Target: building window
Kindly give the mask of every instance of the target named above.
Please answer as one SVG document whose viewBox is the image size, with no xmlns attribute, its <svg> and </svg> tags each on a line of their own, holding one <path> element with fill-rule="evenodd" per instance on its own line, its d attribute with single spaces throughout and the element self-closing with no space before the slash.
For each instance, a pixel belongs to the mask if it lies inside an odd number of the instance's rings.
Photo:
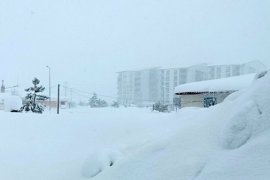
<svg viewBox="0 0 270 180">
<path fill-rule="evenodd" d="M 204 73 L 201 71 L 197 70 L 195 76 L 196 76 L 195 79 L 196 81 L 200 81 L 204 80 Z"/>
<path fill-rule="evenodd" d="M 230 77 L 231 75 L 231 70 L 230 66 L 227 66 L 226 69 L 226 77 Z"/>
<path fill-rule="evenodd" d="M 205 97 L 204 100 L 204 107 L 208 107 L 213 106 L 217 104 L 217 98 L 215 97 Z"/>
<path fill-rule="evenodd" d="M 166 81 L 169 81 L 170 79 L 170 71 L 168 69 L 166 72 Z"/>
<path fill-rule="evenodd" d="M 210 67 L 209 70 L 209 75 L 208 79 L 214 79 L 215 78 L 214 73 L 214 67 Z"/>
<path fill-rule="evenodd" d="M 179 72 L 179 84 L 183 84 L 186 83 L 187 75 L 187 73 L 185 69 L 180 69 Z"/>
<path fill-rule="evenodd" d="M 177 74 L 177 70 L 174 70 L 174 82 L 178 83 L 177 82 L 178 78 Z"/>
<path fill-rule="evenodd" d="M 175 82 L 174 80 L 174 87 L 176 87 L 178 85 L 176 80 Z"/>
<path fill-rule="evenodd" d="M 240 75 L 240 66 L 237 65 L 233 67 L 232 70 L 232 74 L 233 76 L 237 76 Z"/>
<path fill-rule="evenodd" d="M 221 78 L 221 67 L 217 67 L 216 72 L 216 76 L 217 78 Z"/>
</svg>

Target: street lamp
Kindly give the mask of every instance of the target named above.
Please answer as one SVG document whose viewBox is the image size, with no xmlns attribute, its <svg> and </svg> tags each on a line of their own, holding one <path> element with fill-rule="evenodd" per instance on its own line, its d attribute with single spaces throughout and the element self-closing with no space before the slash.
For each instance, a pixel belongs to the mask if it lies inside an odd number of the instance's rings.
<svg viewBox="0 0 270 180">
<path fill-rule="evenodd" d="M 49 72 L 49 109 L 51 112 L 51 68 L 49 66 L 45 66 L 48 68 Z"/>
</svg>

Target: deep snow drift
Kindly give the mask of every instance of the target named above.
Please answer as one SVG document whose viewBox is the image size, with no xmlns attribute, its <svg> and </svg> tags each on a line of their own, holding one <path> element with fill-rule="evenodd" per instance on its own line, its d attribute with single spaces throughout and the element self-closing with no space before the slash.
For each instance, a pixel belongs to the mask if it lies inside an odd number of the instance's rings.
<svg viewBox="0 0 270 180">
<path fill-rule="evenodd" d="M 154 113 L 147 109 L 125 108 L 115 109 L 111 108 L 99 109 L 80 109 L 63 112 L 58 116 L 48 112 L 42 115 L 0 112 L 0 179 L 11 180 L 81 180 L 85 179 L 102 180 L 215 180 L 240 180 L 244 179 L 253 180 L 265 180 L 270 178 L 270 168 L 270 108 L 269 104 L 270 100 L 270 72 L 264 76 L 254 81 L 251 87 L 231 95 L 221 104 L 208 109 L 192 108 L 185 108 L 176 113 Z"/>
<path fill-rule="evenodd" d="M 137 154 L 123 160 L 94 178 L 96 180 L 105 180 L 109 179 L 120 180 L 192 180 L 229 180 L 241 180 L 245 179 L 252 180 L 265 180 L 270 179 L 270 140 L 270 102 L 270 75 L 269 73 L 254 82 L 251 87 L 236 93 L 228 97 L 224 103 L 208 109 L 202 110 L 195 110 L 186 114 L 185 108 L 177 114 L 180 122 L 178 133 L 167 141 L 161 141 L 143 148 Z"/>
<path fill-rule="evenodd" d="M 60 111 L 60 115 L 56 115 L 55 112 L 42 114 L 22 113 L 11 113 L 0 111 L 0 179 L 7 180 L 77 180 L 86 179 L 95 175 L 99 172 L 104 170 L 117 161 L 127 156 L 138 149 L 162 136 L 166 137 L 177 130 L 179 122 L 174 114 L 153 113 L 150 109 L 127 108 L 117 108 L 91 109 L 88 107 L 82 109 Z"/>
</svg>

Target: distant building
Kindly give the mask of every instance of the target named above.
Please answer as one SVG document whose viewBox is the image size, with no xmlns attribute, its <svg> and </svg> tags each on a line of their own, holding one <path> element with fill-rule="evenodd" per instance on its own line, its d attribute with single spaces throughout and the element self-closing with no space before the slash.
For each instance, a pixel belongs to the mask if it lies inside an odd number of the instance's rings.
<svg viewBox="0 0 270 180">
<path fill-rule="evenodd" d="M 159 69 L 155 68 L 151 68 L 153 69 L 148 69 L 137 71 L 126 71 L 118 72 L 118 100 L 120 104 L 129 105 L 133 105 L 131 104 L 142 106 L 152 105 L 159 98 L 158 95 L 159 95 L 157 91 L 158 87 L 158 77 Z"/>
<path fill-rule="evenodd" d="M 266 67 L 261 63 L 257 61 L 253 61 L 243 64 L 217 65 L 200 64 L 188 67 L 172 68 L 154 68 L 132 71 L 124 71 L 118 72 L 118 100 L 120 104 L 127 105 L 147 106 L 152 104 L 156 102 L 162 102 L 160 103 L 171 105 L 178 102 L 179 100 L 177 96 L 175 96 L 174 91 L 175 87 L 187 83 L 207 80 L 224 78 L 233 76 L 237 76 L 250 73 L 256 73 L 266 69 Z"/>
<path fill-rule="evenodd" d="M 237 76 L 226 78 L 216 79 L 190 83 L 185 84 L 177 86 L 175 89 L 175 94 L 179 96 L 180 98 L 179 105 L 181 108 L 186 107 L 207 107 L 215 105 L 222 102 L 227 96 L 236 91 L 240 90 L 249 86 L 253 81 L 255 77 L 255 74 L 249 74 L 245 75 Z"/>
<path fill-rule="evenodd" d="M 49 100 L 50 99 L 48 99 L 44 101 L 37 101 L 40 103 L 44 105 L 48 108 L 50 107 L 53 108 L 57 108 L 58 103 L 58 99 L 56 98 L 51 98 L 51 104 Z M 70 103 L 69 99 L 65 97 L 61 97 L 60 99 L 59 106 L 60 104 L 60 108 L 64 109 L 69 108 Z"/>
</svg>

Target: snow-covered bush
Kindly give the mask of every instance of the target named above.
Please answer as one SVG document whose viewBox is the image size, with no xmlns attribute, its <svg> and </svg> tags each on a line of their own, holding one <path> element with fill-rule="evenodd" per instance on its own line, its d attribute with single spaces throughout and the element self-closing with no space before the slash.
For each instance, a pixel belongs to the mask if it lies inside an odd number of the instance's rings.
<svg viewBox="0 0 270 180">
<path fill-rule="evenodd" d="M 161 104 L 160 102 L 156 103 L 155 103 L 153 107 L 153 110 L 161 112 L 167 112 L 168 110 L 168 105 Z"/>
<path fill-rule="evenodd" d="M 96 93 L 95 92 L 91 98 L 90 97 L 89 104 L 91 108 L 106 107 L 108 106 L 108 103 L 104 100 L 98 98 Z"/>
<path fill-rule="evenodd" d="M 111 106 L 117 108 L 119 107 L 119 103 L 116 101 L 114 101 Z"/>
</svg>

